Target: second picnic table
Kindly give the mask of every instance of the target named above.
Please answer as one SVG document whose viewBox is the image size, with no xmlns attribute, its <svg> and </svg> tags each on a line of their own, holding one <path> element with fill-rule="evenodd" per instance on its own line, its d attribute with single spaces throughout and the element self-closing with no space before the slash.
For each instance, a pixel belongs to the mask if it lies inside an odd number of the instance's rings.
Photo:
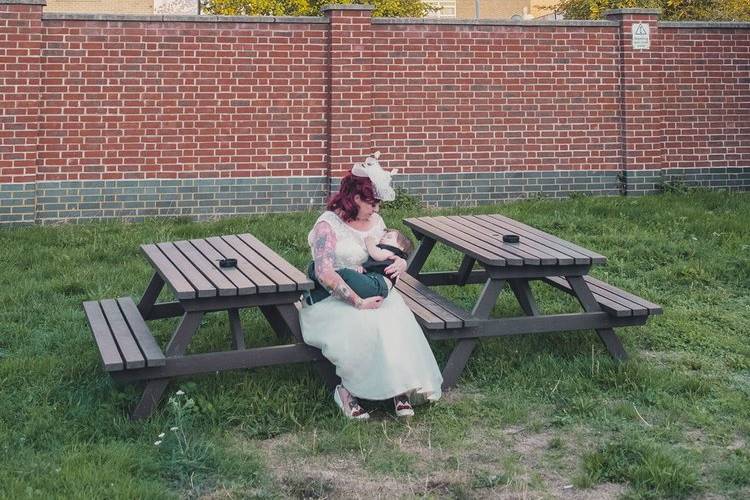
<svg viewBox="0 0 750 500">
<path fill-rule="evenodd" d="M 660 306 L 589 276 L 592 265 L 607 263 L 604 256 L 502 215 L 435 216 L 404 219 L 404 223 L 410 227 L 420 241 L 419 247 L 410 260 L 407 272 L 397 286 L 431 340 L 453 339 L 458 340 L 443 370 L 444 387 L 454 386 L 480 338 L 525 334 L 534 334 L 587 329 L 594 329 L 614 359 L 623 360 L 628 356 L 613 329 L 617 327 L 644 324 L 650 314 L 662 313 Z M 540 280 L 574 296 L 583 308 L 582 312 L 562 314 L 542 314 L 529 285 L 531 280 Z M 464 310 L 428 287 L 439 285 L 462 285 L 484 283 L 483 288 L 471 312 Z M 420 272 L 437 242 L 463 253 L 463 259 L 458 270 L 446 272 Z M 491 318 L 491 312 L 507 282 L 526 316 L 506 318 Z M 516 243 L 503 242 L 503 235 L 515 235 L 519 237 Z M 482 269 L 473 270 L 478 262 Z"/>
</svg>

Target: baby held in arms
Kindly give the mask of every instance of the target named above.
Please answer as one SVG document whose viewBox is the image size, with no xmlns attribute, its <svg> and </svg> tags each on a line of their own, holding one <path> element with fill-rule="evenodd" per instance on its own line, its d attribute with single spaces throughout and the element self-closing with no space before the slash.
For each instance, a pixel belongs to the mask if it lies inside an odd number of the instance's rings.
<svg viewBox="0 0 750 500">
<path fill-rule="evenodd" d="M 372 237 L 365 238 L 365 242 L 369 256 L 368 260 L 362 265 L 353 269 L 347 268 L 337 269 L 336 271 L 354 292 L 363 299 L 375 296 L 387 297 L 389 291 L 395 283 L 384 271 L 393 261 L 392 257 L 397 256 L 407 260 L 413 246 L 409 238 L 398 230 L 387 229 L 379 241 Z M 316 280 L 314 262 L 308 266 L 307 275 L 315 283 L 315 287 L 306 298 L 307 303 L 311 305 L 329 297 L 330 293 Z"/>
</svg>

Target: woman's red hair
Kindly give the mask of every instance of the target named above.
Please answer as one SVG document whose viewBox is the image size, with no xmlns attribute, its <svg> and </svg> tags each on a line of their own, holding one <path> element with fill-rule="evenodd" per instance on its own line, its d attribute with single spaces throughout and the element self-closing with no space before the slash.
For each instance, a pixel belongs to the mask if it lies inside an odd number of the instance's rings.
<svg viewBox="0 0 750 500">
<path fill-rule="evenodd" d="M 341 181 L 339 191 L 328 200 L 327 209 L 331 211 L 340 211 L 341 218 L 348 222 L 357 218 L 359 208 L 355 202 L 355 196 L 358 194 L 363 202 L 373 204 L 379 201 L 375 196 L 374 189 L 371 180 L 366 177 L 355 176 L 349 172 Z"/>
</svg>

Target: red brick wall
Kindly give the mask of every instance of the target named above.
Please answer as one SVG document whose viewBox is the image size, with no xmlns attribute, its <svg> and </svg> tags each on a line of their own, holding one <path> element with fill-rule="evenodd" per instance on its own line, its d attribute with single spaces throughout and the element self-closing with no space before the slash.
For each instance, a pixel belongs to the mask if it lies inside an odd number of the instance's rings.
<svg viewBox="0 0 750 500">
<path fill-rule="evenodd" d="M 399 166 L 412 173 L 468 172 L 523 169 L 534 170 L 569 169 L 618 169 L 620 161 L 620 135 L 617 31 L 616 27 L 553 27 L 422 25 L 377 25 L 375 33 L 373 148 L 381 150 L 391 166 Z"/>
<path fill-rule="evenodd" d="M 196 177 L 324 175 L 327 88 L 326 83 L 326 51 L 327 29 L 326 24 L 139 22 L 48 20 L 44 22 L 43 79 L 39 176 L 39 180 Z"/>
<path fill-rule="evenodd" d="M 42 5 L 16 5 L 0 4 L 0 183 L 13 183 L 34 182 L 36 173 L 37 135 L 38 122 L 40 63 L 40 51 L 42 36 L 42 25 L 41 21 Z"/>
<path fill-rule="evenodd" d="M 684 168 L 695 166 L 728 167 L 750 165 L 750 29 L 662 28 L 664 78 L 664 138 L 665 166 Z"/>
<path fill-rule="evenodd" d="M 616 23 L 544 26 L 407 23 L 371 19 L 367 9 L 328 11 L 329 20 L 278 22 L 196 22 L 57 19 L 28 0 L 22 6 L 0 1 L 0 183 L 90 179 L 341 175 L 354 160 L 373 150 L 381 149 L 389 167 L 401 167 L 408 173 L 473 172 L 505 170 L 583 169 L 599 170 L 750 165 L 750 28 L 721 29 L 657 26 L 655 13 L 615 14 Z M 633 52 L 629 38 L 630 23 L 638 19 L 652 23 L 652 49 Z"/>
</svg>

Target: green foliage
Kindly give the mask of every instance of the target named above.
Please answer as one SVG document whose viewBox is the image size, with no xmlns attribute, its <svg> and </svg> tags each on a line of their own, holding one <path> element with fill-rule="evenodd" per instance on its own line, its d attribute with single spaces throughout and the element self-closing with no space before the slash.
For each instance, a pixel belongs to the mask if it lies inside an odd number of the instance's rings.
<svg viewBox="0 0 750 500">
<path fill-rule="evenodd" d="M 254 16 L 258 15 L 275 16 L 322 16 L 320 8 L 331 2 L 324 2 L 320 0 L 209 0 L 203 3 L 202 11 L 218 15 L 249 15 Z M 377 0 L 369 1 L 364 0 L 355 2 L 344 2 L 355 4 L 369 4 L 374 6 L 373 17 L 423 17 L 430 12 L 440 10 L 427 2 L 419 0 Z"/>
<path fill-rule="evenodd" d="M 381 208 L 386 211 L 399 211 L 406 212 L 410 211 L 414 212 L 422 208 L 422 202 L 415 196 L 411 195 L 404 189 L 400 187 L 396 187 L 396 198 L 392 201 L 381 203 Z"/>
<path fill-rule="evenodd" d="M 567 19 L 601 19 L 602 15 L 607 9 L 630 8 L 657 8 L 662 10 L 661 19 L 677 21 L 699 20 L 708 21 L 750 21 L 750 3 L 746 0 L 561 0 L 551 8 L 563 13 Z"/>
</svg>

